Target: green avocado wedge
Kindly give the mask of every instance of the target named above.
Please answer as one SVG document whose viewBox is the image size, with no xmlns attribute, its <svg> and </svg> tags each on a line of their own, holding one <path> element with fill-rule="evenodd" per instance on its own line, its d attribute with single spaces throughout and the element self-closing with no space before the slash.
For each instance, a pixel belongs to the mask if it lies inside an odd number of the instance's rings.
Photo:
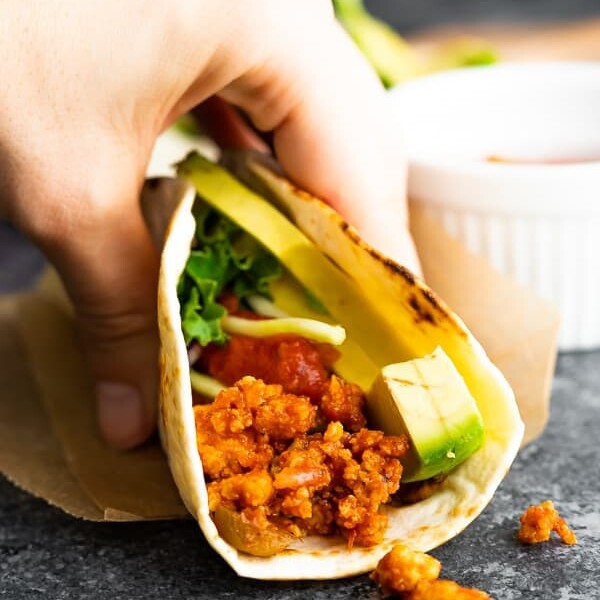
<svg viewBox="0 0 600 600">
<path fill-rule="evenodd" d="M 404 469 L 402 478 L 404 482 L 420 481 L 449 472 L 469 457 L 483 444 L 484 438 L 483 420 L 475 402 L 459 373 L 442 349 L 438 347 L 431 355 L 405 362 L 384 367 L 370 391 L 368 403 L 370 422 L 378 428 L 385 428 L 387 433 L 395 435 L 407 435 L 410 440 L 410 450 L 403 463 Z"/>
</svg>

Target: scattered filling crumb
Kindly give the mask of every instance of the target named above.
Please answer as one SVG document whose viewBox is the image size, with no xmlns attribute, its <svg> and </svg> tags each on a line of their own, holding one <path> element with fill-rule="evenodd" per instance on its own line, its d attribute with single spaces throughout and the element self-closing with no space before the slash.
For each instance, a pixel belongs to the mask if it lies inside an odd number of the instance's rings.
<svg viewBox="0 0 600 600">
<path fill-rule="evenodd" d="M 397 545 L 381 559 L 371 577 L 380 587 L 382 592 L 386 595 L 395 595 L 407 600 L 486 600 L 491 598 L 484 592 L 470 588 L 465 588 L 452 581 L 438 579 L 441 569 L 441 563 L 433 557 L 425 553 L 412 550 L 402 545 Z"/>
<path fill-rule="evenodd" d="M 569 527 L 567 523 L 559 514 L 551 500 L 547 500 L 538 505 L 529 506 L 520 518 L 521 525 L 518 536 L 522 543 L 532 544 L 549 541 L 552 531 L 556 532 L 564 543 L 572 546 L 578 542 L 574 533 Z"/>
<path fill-rule="evenodd" d="M 384 593 L 396 593 L 400 594 L 413 591 L 420 581 L 430 581 L 438 578 L 441 570 L 441 563 L 433 557 L 425 553 L 414 551 L 403 545 L 395 545 L 379 562 L 371 577 L 381 588 Z"/>
</svg>

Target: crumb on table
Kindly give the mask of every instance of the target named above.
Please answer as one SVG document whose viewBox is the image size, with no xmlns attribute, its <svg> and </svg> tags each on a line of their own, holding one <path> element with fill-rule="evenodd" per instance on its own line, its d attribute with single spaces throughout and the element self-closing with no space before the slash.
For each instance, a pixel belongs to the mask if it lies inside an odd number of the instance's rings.
<svg viewBox="0 0 600 600">
<path fill-rule="evenodd" d="M 413 550 L 403 545 L 395 545 L 379 562 L 375 571 L 371 574 L 371 578 L 379 585 L 383 594 L 396 596 L 408 600 L 491 600 L 486 593 L 476 589 L 465 588 L 452 581 L 438 579 L 441 569 L 441 562 L 425 553 Z"/>
<path fill-rule="evenodd" d="M 559 514 L 551 500 L 546 500 L 540 504 L 528 507 L 520 518 L 521 526 L 518 535 L 520 541 L 529 544 L 533 544 L 548 541 L 552 532 L 556 532 L 564 543 L 570 545 L 576 544 L 577 540 L 575 535 L 566 522 Z"/>
<path fill-rule="evenodd" d="M 401 593 L 413 591 L 421 580 L 433 580 L 438 578 L 441 568 L 441 562 L 425 553 L 413 550 L 403 545 L 395 545 L 379 562 L 371 577 L 381 588 L 386 593 Z"/>
</svg>

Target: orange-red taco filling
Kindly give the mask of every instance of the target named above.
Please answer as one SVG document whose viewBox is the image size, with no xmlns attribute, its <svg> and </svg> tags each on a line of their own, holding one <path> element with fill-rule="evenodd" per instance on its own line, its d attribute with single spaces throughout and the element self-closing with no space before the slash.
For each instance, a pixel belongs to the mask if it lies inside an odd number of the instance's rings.
<svg viewBox="0 0 600 600">
<path fill-rule="evenodd" d="M 324 383 L 321 394 L 316 398 L 288 393 L 280 383 L 272 384 L 247 376 L 221 392 L 211 404 L 194 406 L 198 447 L 208 481 L 209 504 L 212 511 L 222 507 L 238 512 L 255 527 L 264 528 L 275 525 L 297 536 L 339 533 L 346 537 L 349 545 L 371 546 L 381 542 L 388 518 L 378 510 L 399 489 L 402 467 L 399 460 L 408 449 L 407 439 L 365 429 L 366 420 L 362 411 L 364 400 L 359 388 L 331 374 Z"/>
</svg>

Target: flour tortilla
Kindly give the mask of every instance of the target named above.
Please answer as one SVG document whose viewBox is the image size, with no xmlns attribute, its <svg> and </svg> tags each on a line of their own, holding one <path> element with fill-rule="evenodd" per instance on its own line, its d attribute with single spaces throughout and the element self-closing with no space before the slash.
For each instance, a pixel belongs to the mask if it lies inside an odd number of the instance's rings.
<svg viewBox="0 0 600 600">
<path fill-rule="evenodd" d="M 161 372 L 159 429 L 175 482 L 188 509 L 198 522 L 208 542 L 240 576 L 268 580 L 329 579 L 351 576 L 374 569 L 379 559 L 396 544 L 401 543 L 422 551 L 428 551 L 457 535 L 485 508 L 516 456 L 524 430 L 512 391 L 506 381 L 462 322 L 428 287 L 405 269 L 382 256 L 362 241 L 354 229 L 348 226 L 338 214 L 321 201 L 296 188 L 271 166 L 251 153 L 236 160 L 240 173 L 279 206 L 318 247 L 347 274 L 358 281 L 368 298 L 382 311 L 391 328 L 404 335 L 407 351 L 414 357 L 422 357 L 440 345 L 453 361 L 479 406 L 485 425 L 485 442 L 479 450 L 451 473 L 432 497 L 410 506 L 385 508 L 389 522 L 382 544 L 369 548 L 355 547 L 350 551 L 342 537 L 310 536 L 272 557 L 262 558 L 239 552 L 221 538 L 209 514 L 207 492 L 201 461 L 197 448 L 187 350 L 181 327 L 180 308 L 177 296 L 177 283 L 187 261 L 195 226 L 191 211 L 195 196 L 195 189 L 176 180 L 162 179 L 158 184 L 167 196 L 177 192 L 181 198 L 166 233 L 159 283 L 158 308 L 161 344 L 160 359 Z"/>
</svg>

